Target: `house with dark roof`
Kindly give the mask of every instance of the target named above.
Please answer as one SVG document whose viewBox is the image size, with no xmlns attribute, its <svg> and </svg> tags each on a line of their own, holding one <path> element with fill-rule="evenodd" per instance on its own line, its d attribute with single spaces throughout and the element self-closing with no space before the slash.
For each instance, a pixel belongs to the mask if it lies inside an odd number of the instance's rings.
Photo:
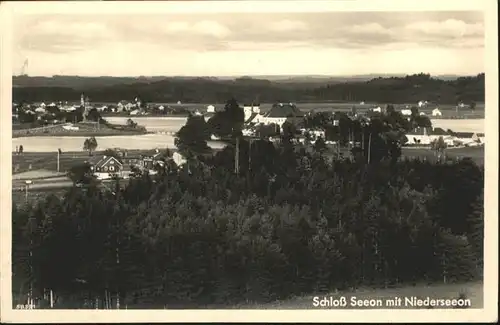
<svg viewBox="0 0 500 325">
<path fill-rule="evenodd" d="M 278 103 L 273 105 L 271 109 L 267 113 L 261 114 L 257 114 L 250 122 L 258 124 L 276 124 L 281 126 L 287 121 L 294 123 L 298 121 L 303 119 L 304 113 L 293 104 L 291 103 Z"/>
<path fill-rule="evenodd" d="M 112 156 L 102 156 L 98 157 L 92 157 L 88 162 L 90 163 L 93 174 L 99 179 L 109 179 L 115 177 L 124 177 L 124 165 L 116 158 Z"/>
<path fill-rule="evenodd" d="M 151 173 L 155 174 L 155 166 L 156 164 L 163 165 L 168 158 L 165 153 L 159 150 L 160 149 L 155 149 L 155 150 L 145 154 L 141 155 L 141 160 L 140 167 L 147 170 Z"/>
</svg>

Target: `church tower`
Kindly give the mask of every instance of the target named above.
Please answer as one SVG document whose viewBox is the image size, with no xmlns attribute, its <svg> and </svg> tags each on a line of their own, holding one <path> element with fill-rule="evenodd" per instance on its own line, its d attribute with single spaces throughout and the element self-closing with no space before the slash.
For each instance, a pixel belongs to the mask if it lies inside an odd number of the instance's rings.
<svg viewBox="0 0 500 325">
<path fill-rule="evenodd" d="M 85 122 L 87 121 L 87 117 L 89 113 L 90 107 L 89 103 L 88 102 L 88 97 L 87 100 L 82 92 L 81 97 L 80 104 L 83 109 L 83 114 L 82 112 L 83 117 L 83 121 Z"/>
</svg>

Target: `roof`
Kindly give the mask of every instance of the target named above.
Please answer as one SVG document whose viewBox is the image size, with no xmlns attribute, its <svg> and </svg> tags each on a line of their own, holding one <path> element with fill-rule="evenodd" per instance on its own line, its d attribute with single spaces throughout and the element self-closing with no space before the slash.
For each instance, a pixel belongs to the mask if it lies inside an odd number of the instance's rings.
<svg viewBox="0 0 500 325">
<path fill-rule="evenodd" d="M 441 128 L 437 127 L 435 128 L 434 128 L 431 134 L 434 135 L 449 135 L 447 131 Z"/>
<path fill-rule="evenodd" d="M 253 112 L 250 116 L 245 122 L 246 123 L 250 123 L 258 114 L 258 113 Z"/>
<path fill-rule="evenodd" d="M 152 150 L 142 155 L 143 158 L 160 158 L 165 156 L 164 152 L 160 151 Z"/>
<path fill-rule="evenodd" d="M 112 160 L 116 161 L 119 165 L 122 165 L 119 160 L 114 157 L 110 156 L 103 156 L 97 157 L 99 156 L 94 156 L 88 160 L 88 162 L 96 167 L 100 167 L 103 166 Z"/>
<path fill-rule="evenodd" d="M 296 106 L 290 103 L 285 104 L 281 103 L 277 104 L 274 104 L 270 111 L 264 115 L 265 117 L 276 118 L 293 116 L 294 117 L 301 117 L 303 116 L 303 112 L 299 110 Z"/>
<path fill-rule="evenodd" d="M 458 137 L 459 138 L 472 138 L 475 133 L 473 132 L 454 132 L 454 136 Z"/>
<path fill-rule="evenodd" d="M 425 130 L 426 128 L 420 127 L 419 127 L 406 134 L 411 136 L 412 135 L 429 135 L 433 134 L 431 130 L 431 128 L 427 128 L 427 133 Z"/>
</svg>

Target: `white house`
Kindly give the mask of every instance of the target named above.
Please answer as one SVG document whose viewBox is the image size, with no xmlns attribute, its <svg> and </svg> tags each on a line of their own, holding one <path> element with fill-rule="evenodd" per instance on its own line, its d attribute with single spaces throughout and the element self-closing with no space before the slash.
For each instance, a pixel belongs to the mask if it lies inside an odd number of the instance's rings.
<svg viewBox="0 0 500 325">
<path fill-rule="evenodd" d="M 432 116 L 442 116 L 442 115 L 441 111 L 437 108 L 436 108 L 432 110 Z"/>
<path fill-rule="evenodd" d="M 215 106 L 211 105 L 208 105 L 207 108 L 206 112 L 209 113 L 215 113 Z"/>
<path fill-rule="evenodd" d="M 294 104 L 290 103 L 286 104 L 281 103 L 273 105 L 270 111 L 264 114 L 258 113 L 252 113 L 252 115 L 256 115 L 252 119 L 247 121 L 247 123 L 254 123 L 259 124 L 261 123 L 266 125 L 273 124 L 279 125 L 281 127 L 285 121 L 289 119 L 302 118 L 303 114 Z"/>
<path fill-rule="evenodd" d="M 100 106 L 102 107 L 98 107 L 97 110 L 100 111 L 105 111 L 107 108 L 107 106 Z"/>
<path fill-rule="evenodd" d="M 256 105 L 245 105 L 243 108 L 245 116 L 244 119 L 246 122 L 252 115 L 256 114 L 260 114 L 260 106 Z"/>
<path fill-rule="evenodd" d="M 401 109 L 401 114 L 404 116 L 410 116 L 412 113 L 411 109 L 403 109 L 402 111 Z"/>
<path fill-rule="evenodd" d="M 419 101 L 418 103 L 418 107 L 422 108 L 420 107 L 425 107 L 428 103 L 427 101 Z"/>
<path fill-rule="evenodd" d="M 163 105 L 162 105 L 158 107 L 158 110 L 163 111 L 165 110 L 163 109 L 165 109 Z"/>
<path fill-rule="evenodd" d="M 114 157 L 103 156 L 102 158 L 96 157 L 90 161 L 92 170 L 95 176 L 100 180 L 112 178 L 110 177 L 115 176 L 122 176 L 123 164 Z"/>
<path fill-rule="evenodd" d="M 38 113 L 45 113 L 46 111 L 44 107 L 39 107 L 35 109 L 35 112 Z"/>
<path fill-rule="evenodd" d="M 382 113 L 382 108 L 380 107 L 375 107 L 377 108 L 372 108 L 371 111 L 374 112 Z"/>
<path fill-rule="evenodd" d="M 74 106 L 68 106 L 64 107 L 61 109 L 67 112 L 77 111 L 75 110 L 78 109 Z"/>
<path fill-rule="evenodd" d="M 177 166 L 179 166 L 185 163 L 186 163 L 186 159 L 179 153 L 178 152 L 174 152 L 172 157 L 174 162 L 175 162 Z"/>
<path fill-rule="evenodd" d="M 74 126 L 70 124 L 68 125 L 63 125 L 62 128 L 69 131 L 78 131 L 79 129 L 79 127 Z"/>
<path fill-rule="evenodd" d="M 139 109 L 136 109 L 131 111 L 130 110 L 129 115 L 138 115 L 139 113 Z"/>
<path fill-rule="evenodd" d="M 426 116 L 426 113 L 424 112 L 420 112 L 419 115 L 422 116 Z"/>
</svg>

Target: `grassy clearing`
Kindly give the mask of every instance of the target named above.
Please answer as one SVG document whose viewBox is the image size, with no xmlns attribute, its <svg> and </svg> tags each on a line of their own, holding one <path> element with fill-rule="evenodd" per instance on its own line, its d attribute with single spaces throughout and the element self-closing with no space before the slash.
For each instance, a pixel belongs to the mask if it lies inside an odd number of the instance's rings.
<svg viewBox="0 0 500 325">
<path fill-rule="evenodd" d="M 451 148 L 447 149 L 445 153 L 448 157 L 452 159 L 469 157 L 470 158 L 479 165 L 484 164 L 484 147 L 465 147 L 463 148 Z M 402 153 L 403 157 L 414 158 L 425 158 L 432 161 L 436 159 L 434 151 L 430 149 L 420 148 L 403 148 Z"/>
<path fill-rule="evenodd" d="M 15 178 L 21 179 L 21 173 L 31 173 L 26 175 L 38 176 L 38 178 L 49 176 L 59 176 L 64 173 L 76 164 L 86 162 L 90 157 L 87 152 L 63 152 L 60 156 L 60 174 L 57 174 L 57 152 L 26 152 L 21 155 L 12 154 L 12 173 L 15 175 L 19 175 Z M 128 157 L 139 157 L 140 155 L 151 151 L 152 150 L 128 150 Z M 95 151 L 92 156 L 97 156 L 102 155 L 105 151 Z M 19 167 L 15 172 L 16 165 Z M 31 164 L 31 169 L 29 168 Z"/>
<path fill-rule="evenodd" d="M 65 188 L 49 188 L 49 189 L 41 191 L 40 190 L 36 191 L 28 191 L 28 203 L 35 203 L 45 199 L 45 198 L 51 194 L 61 197 L 69 189 Z M 21 205 L 26 204 L 26 195 L 25 191 L 13 190 L 12 193 L 12 206 Z"/>
</svg>

